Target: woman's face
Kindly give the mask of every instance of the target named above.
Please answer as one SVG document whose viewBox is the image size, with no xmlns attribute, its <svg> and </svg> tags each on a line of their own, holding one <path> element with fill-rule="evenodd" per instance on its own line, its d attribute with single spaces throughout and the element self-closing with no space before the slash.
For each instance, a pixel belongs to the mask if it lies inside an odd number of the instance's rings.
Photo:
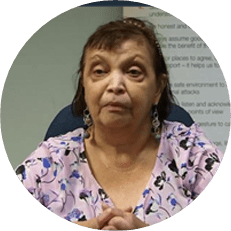
<svg viewBox="0 0 231 231">
<path fill-rule="evenodd" d="M 127 40 L 118 48 L 111 51 L 105 50 L 91 49 L 87 50 L 85 58 L 85 66 L 83 76 L 83 85 L 85 89 L 85 100 L 95 124 L 108 127 L 106 128 L 120 128 L 128 126 L 142 126 L 143 123 L 150 123 L 150 111 L 152 105 L 158 103 L 161 92 L 157 85 L 156 76 L 153 67 L 153 62 L 152 57 L 149 51 L 149 46 L 143 41 Z"/>
</svg>

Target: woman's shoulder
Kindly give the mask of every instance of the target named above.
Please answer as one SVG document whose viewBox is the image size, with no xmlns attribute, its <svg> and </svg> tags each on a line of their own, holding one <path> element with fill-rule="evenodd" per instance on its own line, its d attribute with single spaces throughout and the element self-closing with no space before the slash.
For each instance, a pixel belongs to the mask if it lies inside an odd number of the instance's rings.
<svg viewBox="0 0 231 231">
<path fill-rule="evenodd" d="M 184 124 L 180 122 L 174 122 L 165 120 L 163 124 L 163 128 L 162 129 L 164 133 L 171 133 L 175 135 L 180 135 L 180 136 L 186 133 L 189 135 L 192 135 L 204 133 L 202 129 L 201 129 L 196 122 L 192 123 L 191 126 L 187 126 Z"/>
<path fill-rule="evenodd" d="M 86 176 L 86 158 L 84 152 L 84 143 L 83 141 L 84 129 L 78 129 L 56 137 L 52 137 L 45 141 L 39 144 L 38 148 L 20 165 L 16 169 L 16 173 L 18 177 L 31 194 L 45 206 L 52 204 L 52 206 L 48 208 L 54 211 L 60 208 L 62 201 L 64 204 L 65 198 L 60 201 L 57 198 L 64 193 L 60 194 L 60 190 L 63 192 L 71 187 L 73 181 L 76 186 L 76 180 L 79 185 L 78 189 L 82 187 L 81 183 L 84 173 Z M 54 204 L 55 201 L 59 203 Z"/>
<path fill-rule="evenodd" d="M 65 168 L 76 161 L 76 159 L 84 159 L 84 144 L 83 140 L 84 134 L 84 129 L 80 128 L 66 134 L 55 137 L 52 137 L 45 141 L 41 142 L 38 146 L 16 169 L 16 174 L 19 175 L 22 181 L 26 180 L 26 175 L 28 176 L 27 180 L 29 183 L 28 177 L 35 178 L 32 176 L 40 176 L 42 172 L 46 172 L 49 169 L 53 169 L 53 173 L 50 173 L 56 176 L 59 169 Z M 46 177 L 48 177 L 48 173 Z"/>
<path fill-rule="evenodd" d="M 45 142 L 57 145 L 63 145 L 64 143 L 75 144 L 76 142 L 80 143 L 83 142 L 84 133 L 84 129 L 82 128 L 78 128 L 78 129 L 71 131 L 65 134 L 54 137 L 50 137 L 47 141 L 43 141 Z"/>
<path fill-rule="evenodd" d="M 84 130 L 83 128 L 79 128 L 75 130 L 74 130 L 62 135 L 54 137 L 51 137 L 47 140 L 42 142 L 38 145 L 38 149 L 44 149 L 50 154 L 54 154 L 55 152 L 55 155 L 59 154 L 59 156 L 64 155 L 69 151 L 76 150 L 81 150 L 83 147 L 84 141 L 83 143 L 84 137 Z"/>
<path fill-rule="evenodd" d="M 63 159 L 64 156 L 68 156 L 68 152 L 69 153 L 74 150 L 76 152 L 74 153 L 79 153 L 83 151 L 84 145 L 83 139 L 84 135 L 84 129 L 80 128 L 73 131 L 66 133 L 66 134 L 55 137 L 51 137 L 47 140 L 40 143 L 39 144 L 35 150 L 24 160 L 24 164 L 27 163 L 33 163 L 38 160 L 42 160 L 42 162 L 46 162 L 51 160 L 55 161 L 59 159 Z"/>
<path fill-rule="evenodd" d="M 166 138 L 166 140 L 170 142 L 170 141 L 174 142 L 179 145 L 179 147 L 183 149 L 183 150 L 187 150 L 193 147 L 195 148 L 196 147 L 204 149 L 207 146 L 211 146 L 214 148 L 216 147 L 210 139 L 206 137 L 206 135 L 199 125 L 197 123 L 193 123 L 191 126 L 187 126 L 182 123 L 178 122 L 164 121 L 164 125 L 162 129 L 162 136 Z"/>
<path fill-rule="evenodd" d="M 162 129 L 162 138 L 170 144 L 168 145 L 177 146 L 179 150 L 191 152 L 192 150 L 195 151 L 200 151 L 204 152 L 205 151 L 214 150 L 214 152 L 218 152 L 218 147 L 209 139 L 201 128 L 197 123 L 194 123 L 190 126 L 186 126 L 180 122 L 176 122 L 164 121 L 164 125 Z"/>
<path fill-rule="evenodd" d="M 195 123 L 188 127 L 181 123 L 177 122 L 173 122 L 165 121 L 162 132 L 162 145 L 163 149 L 161 153 L 167 156 L 168 161 L 170 161 L 169 168 L 176 173 L 182 178 L 185 188 L 189 189 L 193 194 L 192 198 L 196 198 L 209 182 L 217 170 L 221 161 L 223 157 L 222 151 L 209 139 L 206 136 L 202 129 Z"/>
</svg>

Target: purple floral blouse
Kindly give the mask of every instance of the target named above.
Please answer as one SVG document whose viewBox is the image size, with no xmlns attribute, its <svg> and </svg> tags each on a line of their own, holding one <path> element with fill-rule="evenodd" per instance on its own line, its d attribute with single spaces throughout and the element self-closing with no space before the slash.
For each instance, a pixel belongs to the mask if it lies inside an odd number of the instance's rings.
<svg viewBox="0 0 231 231">
<path fill-rule="evenodd" d="M 210 140 L 206 138 L 204 132 L 195 123 L 191 127 L 187 127 L 180 123 L 165 121 L 162 131 L 156 163 L 149 180 L 133 212 L 141 220 L 148 224 L 154 224 L 170 217 L 178 212 L 188 205 L 200 194 L 210 181 L 214 175 L 221 161 L 223 154 Z M 83 138 L 84 130 L 81 128 L 58 137 L 50 138 L 46 141 L 39 144 L 38 148 L 16 169 L 16 173 L 21 181 L 31 194 L 42 204 L 50 210 L 60 216 L 72 222 L 88 220 L 97 216 L 102 213 L 101 201 L 102 201 L 113 207 L 113 203 L 110 198 L 94 177 L 91 172 L 84 150 L 84 142 Z"/>
</svg>

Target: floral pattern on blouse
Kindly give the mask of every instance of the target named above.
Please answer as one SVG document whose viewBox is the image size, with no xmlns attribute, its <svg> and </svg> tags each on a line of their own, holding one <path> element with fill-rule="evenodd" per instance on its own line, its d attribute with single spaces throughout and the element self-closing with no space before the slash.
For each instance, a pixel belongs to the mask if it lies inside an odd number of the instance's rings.
<svg viewBox="0 0 231 231">
<path fill-rule="evenodd" d="M 146 223 L 152 225 L 170 217 L 180 211 L 189 204 L 203 191 L 214 175 L 221 161 L 223 154 L 210 140 L 206 138 L 204 132 L 194 123 L 191 127 L 187 127 L 180 123 L 165 121 L 162 131 L 158 153 L 156 162 L 149 180 L 133 212 L 137 217 Z M 21 181 L 30 193 L 42 204 L 51 211 L 64 218 L 72 222 L 88 220 L 102 214 L 101 202 L 106 202 L 109 206 L 113 206 L 113 202 L 94 177 L 91 172 L 84 150 L 84 129 L 80 128 L 61 136 L 50 138 L 44 142 L 40 143 L 38 147 L 21 165 L 16 168 L 16 173 Z"/>
</svg>

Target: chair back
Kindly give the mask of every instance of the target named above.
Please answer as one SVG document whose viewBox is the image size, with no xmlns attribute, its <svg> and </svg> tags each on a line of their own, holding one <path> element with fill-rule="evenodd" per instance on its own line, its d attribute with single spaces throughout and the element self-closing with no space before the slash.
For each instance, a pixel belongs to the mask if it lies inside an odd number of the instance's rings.
<svg viewBox="0 0 231 231">
<path fill-rule="evenodd" d="M 82 117 L 77 117 L 73 116 L 71 108 L 71 105 L 68 105 L 59 112 L 51 123 L 49 127 L 45 136 L 44 140 L 47 140 L 49 137 L 53 137 L 65 134 L 76 129 L 81 127 L 86 128 L 84 124 L 83 119 Z M 186 112 L 183 108 L 179 106 L 174 104 L 171 109 L 171 111 L 166 120 L 175 122 L 174 121 L 183 123 L 184 125 L 188 127 L 192 125 L 194 121 L 191 117 L 188 112 Z"/>
</svg>

